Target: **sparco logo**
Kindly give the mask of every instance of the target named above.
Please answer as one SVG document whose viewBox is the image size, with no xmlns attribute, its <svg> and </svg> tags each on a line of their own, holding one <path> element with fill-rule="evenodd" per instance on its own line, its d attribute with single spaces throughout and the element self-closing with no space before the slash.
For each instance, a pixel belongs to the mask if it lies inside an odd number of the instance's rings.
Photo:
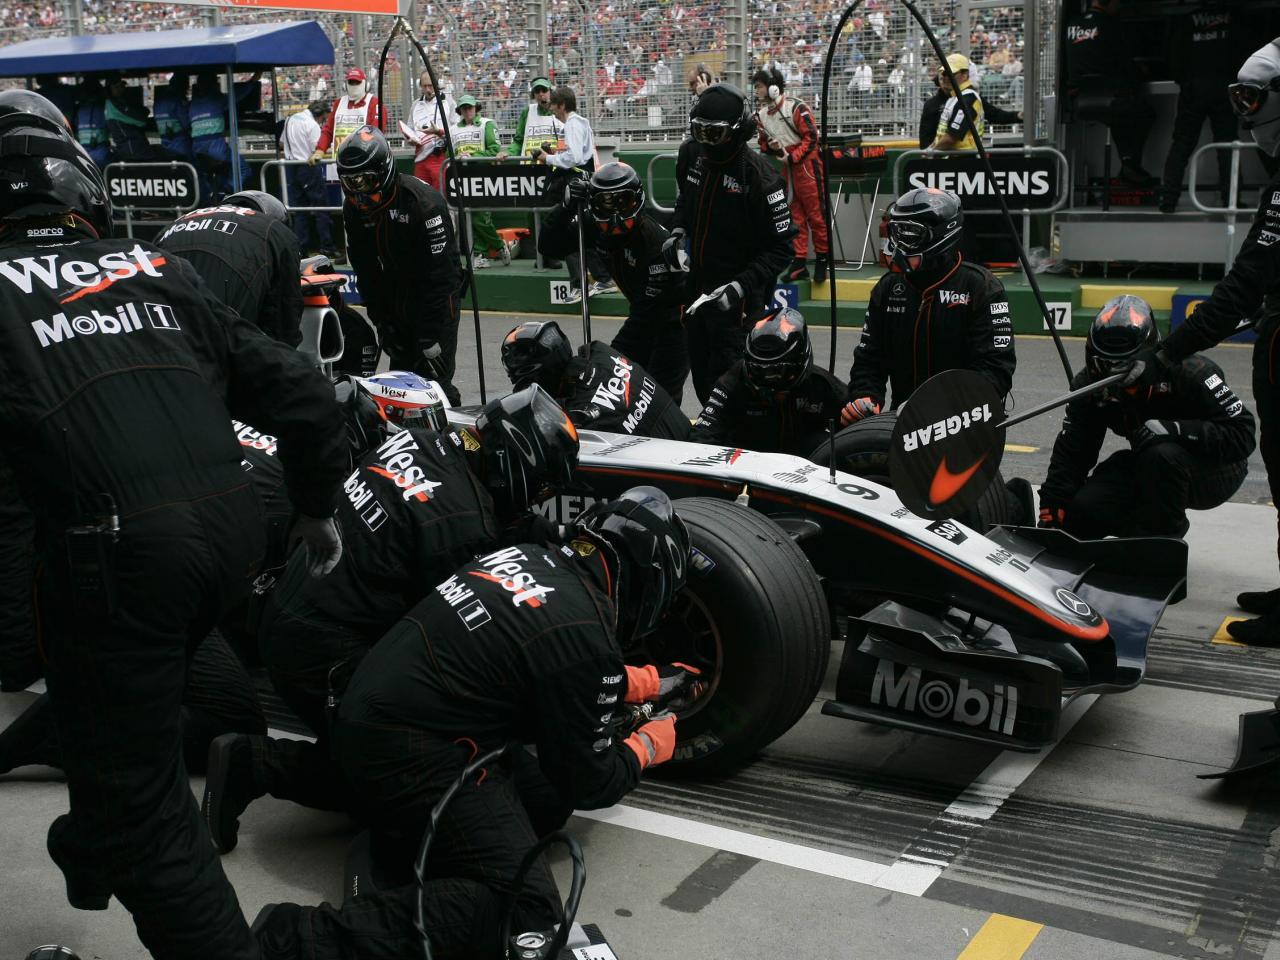
<svg viewBox="0 0 1280 960">
<path fill-rule="evenodd" d="M 902 438 L 904 452 L 911 452 L 934 441 L 939 441 L 958 433 L 974 424 L 992 420 L 992 414 L 987 403 L 983 405 L 915 430 L 905 433 Z"/>
<path fill-rule="evenodd" d="M 527 605 L 534 608 L 540 607 L 549 593 L 554 592 L 554 588 L 538 585 L 532 574 L 525 572 L 521 562 L 527 562 L 528 557 L 517 548 L 510 547 L 481 558 L 476 562 L 483 570 L 470 572 L 470 576 L 493 582 L 512 594 L 512 601 L 515 606 Z"/>
<path fill-rule="evenodd" d="M 918 667 L 908 667 L 900 678 L 896 677 L 895 663 L 880 658 L 872 684 L 871 703 L 922 714 L 933 719 L 945 719 L 972 727 L 985 727 L 992 732 L 1012 735 L 1017 714 L 1018 690 L 1016 686 L 995 684 L 983 689 L 971 685 L 966 678 L 959 678 L 955 685 L 942 679 L 934 679 L 922 683 L 922 670 Z"/>
<path fill-rule="evenodd" d="M 73 338 L 95 335 L 109 335 L 131 333 L 143 329 L 145 319 L 152 330 L 181 331 L 171 307 L 161 304 L 129 302 L 116 307 L 112 313 L 103 313 L 96 309 L 56 313 L 49 321 L 37 320 L 30 324 L 42 348 Z"/>
</svg>

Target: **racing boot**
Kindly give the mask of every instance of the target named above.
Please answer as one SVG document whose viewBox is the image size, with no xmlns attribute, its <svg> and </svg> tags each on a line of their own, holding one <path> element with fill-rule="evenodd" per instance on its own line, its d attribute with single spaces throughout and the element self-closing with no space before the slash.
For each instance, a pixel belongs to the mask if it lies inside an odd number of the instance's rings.
<svg viewBox="0 0 1280 960">
<path fill-rule="evenodd" d="M 1252 646 L 1265 647 L 1280 646 L 1280 610 L 1274 609 L 1254 619 L 1237 621 L 1228 624 L 1226 628 L 1229 635 L 1238 642 Z"/>
<path fill-rule="evenodd" d="M 1005 485 L 1009 498 L 1013 525 L 1020 526 L 1036 526 L 1037 516 L 1035 496 L 1030 482 L 1024 478 L 1016 477 L 1006 481 Z"/>
<path fill-rule="evenodd" d="M 796 282 L 800 280 L 808 279 L 809 275 L 805 259 L 795 258 L 792 262 L 785 275 L 786 282 Z"/>
<path fill-rule="evenodd" d="M 75 829 L 70 814 L 63 814 L 55 819 L 50 826 L 47 837 L 47 851 L 64 876 L 68 903 L 77 910 L 107 910 L 112 893 L 107 880 L 92 869 L 76 863 L 68 848 L 72 846 L 71 835 Z"/>
<path fill-rule="evenodd" d="M 828 274 L 827 260 L 824 254 L 819 254 L 816 260 L 813 280 L 815 284 L 821 284 L 826 283 Z"/>
<path fill-rule="evenodd" d="M 298 923 L 302 909 L 299 905 L 287 903 L 275 903 L 264 906 L 250 927 L 251 934 L 257 941 L 263 960 L 291 960 L 299 955 L 300 946 L 297 935 Z"/>
<path fill-rule="evenodd" d="M 206 784 L 201 806 L 201 812 L 217 850 L 224 854 L 233 850 L 238 842 L 239 817 L 253 800 L 265 795 L 266 791 L 255 771 L 253 752 L 253 737 L 239 734 L 226 734 L 213 739 L 209 748 Z"/>
<path fill-rule="evenodd" d="M 1265 591 L 1247 591 L 1239 593 L 1236 599 L 1237 607 L 1243 611 L 1257 615 L 1267 614 L 1280 607 L 1280 587 Z"/>
</svg>

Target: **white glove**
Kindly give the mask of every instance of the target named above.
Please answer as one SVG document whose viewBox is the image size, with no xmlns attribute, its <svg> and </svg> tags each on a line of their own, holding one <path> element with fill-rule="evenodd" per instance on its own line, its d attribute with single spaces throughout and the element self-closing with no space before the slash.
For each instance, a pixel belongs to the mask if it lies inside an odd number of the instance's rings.
<svg viewBox="0 0 1280 960">
<path fill-rule="evenodd" d="M 342 556 L 343 548 L 337 525 L 333 517 L 321 518 L 314 518 L 299 514 L 292 531 L 290 542 L 303 541 L 305 547 L 308 570 L 311 576 L 319 578 L 327 575 L 336 567 Z"/>
<path fill-rule="evenodd" d="M 686 315 L 691 316 L 711 307 L 719 311 L 726 312 L 736 309 L 742 304 L 744 292 L 740 282 L 734 281 L 723 285 L 700 297 L 692 303 L 686 311 Z"/>
<path fill-rule="evenodd" d="M 686 246 L 686 235 L 683 228 L 676 227 L 664 242 L 661 249 L 663 256 L 669 267 L 673 270 L 686 273 L 690 271 L 690 259 Z"/>
</svg>

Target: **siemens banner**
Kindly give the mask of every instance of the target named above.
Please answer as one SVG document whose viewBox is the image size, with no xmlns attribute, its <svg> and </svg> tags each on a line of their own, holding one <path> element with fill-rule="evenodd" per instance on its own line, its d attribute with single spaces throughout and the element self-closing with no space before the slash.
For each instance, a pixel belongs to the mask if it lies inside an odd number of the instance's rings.
<svg viewBox="0 0 1280 960">
<path fill-rule="evenodd" d="M 195 169 L 186 163 L 131 163 L 117 162 L 108 164 L 104 172 L 106 184 L 113 206 L 117 208 L 187 210 L 194 209 L 200 194 Z"/>
<path fill-rule="evenodd" d="M 1060 166 L 1055 156 L 1048 155 L 990 154 L 994 179 L 976 154 L 936 154 L 913 156 L 904 163 L 906 188 L 935 188 L 958 194 L 965 210 L 999 210 L 997 192 L 1003 194 L 1010 209 L 1051 209 L 1057 204 L 1060 187 Z"/>
<path fill-rule="evenodd" d="M 522 162 L 491 162 L 470 163 L 461 161 L 446 164 L 444 172 L 445 194 L 449 205 L 464 209 L 510 209 L 551 207 L 561 199 L 558 193 L 548 194 L 545 187 L 552 169 L 545 165 Z"/>
</svg>

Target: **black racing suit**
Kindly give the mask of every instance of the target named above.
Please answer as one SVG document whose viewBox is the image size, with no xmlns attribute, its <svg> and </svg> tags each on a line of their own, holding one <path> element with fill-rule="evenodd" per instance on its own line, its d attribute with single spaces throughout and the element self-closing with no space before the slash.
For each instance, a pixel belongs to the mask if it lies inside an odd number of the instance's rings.
<svg viewBox="0 0 1280 960">
<path fill-rule="evenodd" d="M 1186 509 L 1207 510 L 1224 502 L 1239 488 L 1247 472 L 1247 459 L 1255 446 L 1253 417 L 1226 382 L 1221 367 L 1202 355 L 1194 354 L 1169 370 L 1166 378 L 1139 396 L 1092 394 L 1069 403 L 1040 494 L 1041 508 L 1063 511 L 1062 528 L 1082 539 L 1100 539 L 1106 536 L 1183 536 L 1188 528 Z M 1138 449 L 1120 450 L 1094 469 L 1108 429 L 1129 440 L 1150 419 L 1178 422 L 1179 439 L 1154 441 Z M 1086 370 L 1076 375 L 1071 388 L 1083 387 L 1092 379 Z"/>
<path fill-rule="evenodd" d="M 473 756 L 507 743 L 535 742 L 540 770 L 573 809 L 593 809 L 612 805 L 638 784 L 641 766 L 631 748 L 612 736 L 612 714 L 626 692 L 626 673 L 615 635 L 615 610 L 601 553 L 586 545 L 584 558 L 573 549 L 517 544 L 463 565 L 394 626 L 361 663 L 340 706 L 334 737 L 339 760 L 376 830 L 394 839 L 413 856 L 435 802 Z M 536 836 L 505 763 L 489 766 L 484 777 L 456 793 L 438 828 L 427 866 L 426 921 L 435 954 L 440 959 L 497 957 L 496 929 L 502 895 Z M 407 956 L 415 942 L 411 919 L 418 889 L 414 886 L 355 899 L 338 911 L 326 905 L 304 908 L 283 928 L 262 936 L 265 957 L 323 959 Z M 513 930 L 545 930 L 560 914 L 560 898 L 546 861 L 536 862 L 516 903 Z"/>
<path fill-rule="evenodd" d="M 1258 338 L 1253 351 L 1252 379 L 1259 424 L 1259 447 L 1265 466 L 1273 502 L 1280 511 L 1280 373 L 1277 369 L 1280 334 L 1280 176 L 1276 176 L 1262 192 L 1259 209 L 1231 269 L 1193 313 L 1163 341 L 1162 348 L 1172 361 L 1179 361 L 1230 336 L 1240 322 L 1255 315 L 1261 306 L 1261 316 L 1254 325 Z M 1280 537 L 1276 549 L 1280 555 Z"/>
<path fill-rule="evenodd" d="M 305 556 L 296 553 L 270 596 L 260 629 L 262 655 L 273 684 L 283 700 L 320 738 L 318 743 L 253 738 L 253 779 L 259 791 L 320 809 L 350 809 L 350 799 L 330 760 L 328 698 L 339 698 L 362 657 L 400 616 L 459 564 L 492 544 L 499 533 L 492 498 L 470 469 L 459 436 L 415 428 L 395 433 L 364 457 L 347 479 L 337 514 L 344 536 L 344 554 L 335 570 L 322 580 L 309 576 Z"/>
<path fill-rule="evenodd" d="M 299 276 L 299 247 L 290 226 L 249 208 L 225 205 L 198 209 L 182 216 L 164 231 L 156 242 L 163 248 L 187 259 L 218 298 L 269 336 L 295 348 L 301 340 L 300 323 L 303 305 Z"/>
<path fill-rule="evenodd" d="M 330 386 L 298 353 L 270 340 L 215 299 L 187 262 L 134 239 L 64 241 L 55 245 L 15 244 L 0 250 L 0 461 L 14 470 L 23 499 L 36 515 L 40 636 L 70 793 L 71 812 L 53 821 L 49 850 L 67 878 L 69 900 L 78 905 L 100 909 L 112 893 L 131 911 L 142 944 L 159 960 L 226 960 L 258 957 L 232 888 L 224 878 L 183 769 L 180 706 L 189 651 L 247 588 L 263 554 L 262 520 L 256 498 L 245 479 L 228 410 L 277 434 L 293 500 L 309 516 L 331 514 L 345 459 L 343 422 Z M 118 535 L 96 531 L 103 516 L 118 518 Z"/>
<path fill-rule="evenodd" d="M 1077 96 L 1085 95 L 1104 98 L 1106 106 L 1102 113 L 1125 168 L 1141 169 L 1144 146 L 1154 120 L 1154 111 L 1149 101 L 1139 90 L 1142 79 L 1133 57 L 1133 47 L 1125 38 L 1123 25 L 1115 15 L 1091 9 L 1082 15 L 1071 19 L 1065 30 L 1065 65 L 1067 92 L 1073 103 Z"/>
<path fill-rule="evenodd" d="M 913 275 L 891 272 L 881 277 L 870 296 L 863 329 L 850 372 L 848 399 L 869 397 L 884 408 L 887 383 L 891 391 L 893 408 L 900 406 L 926 379 L 941 371 L 958 368 L 974 370 L 988 379 L 1002 399 L 1010 390 L 1016 362 L 1014 340 L 1007 296 L 1001 282 L 983 266 L 960 260 L 951 270 L 926 285 Z"/>
<path fill-rule="evenodd" d="M 792 260 L 795 229 L 791 221 L 785 185 L 774 163 L 745 146 L 726 162 L 712 161 L 704 146 L 690 139 L 681 145 L 677 161 L 676 180 L 679 193 L 671 223 L 673 229 L 684 228 L 690 261 L 691 282 L 687 292 L 689 302 L 730 282 L 738 282 L 744 291 L 740 308 L 724 313 L 709 305 L 685 321 L 694 388 L 700 403 L 706 403 L 717 379 L 741 356 L 749 321 L 772 302 L 777 277 Z"/>
<path fill-rule="evenodd" d="M 462 279 L 458 250 L 448 207 L 441 193 L 412 175 L 399 174 L 395 197 L 389 206 L 368 217 L 348 202 L 343 209 L 349 259 L 356 273 L 364 305 L 379 334 L 383 352 L 389 356 L 391 368 L 411 371 L 440 382 L 454 406 L 461 400 L 453 384 Z M 422 353 L 438 344 L 442 352 L 434 361 L 425 359 Z"/>
<path fill-rule="evenodd" d="M 745 379 L 743 361 L 738 361 L 717 383 L 706 406 L 695 423 L 689 439 L 700 443 L 730 445 L 756 451 L 786 453 L 807 457 L 821 443 L 832 423 L 839 423 L 840 412 L 846 401 L 847 386 L 820 366 L 811 364 L 797 384 L 785 393 L 759 393 Z"/>
<path fill-rule="evenodd" d="M 581 347 L 568 364 L 557 397 L 576 426 L 651 438 L 684 440 L 688 437 L 690 423 L 674 400 L 644 369 L 619 350 L 599 340 Z"/>
<path fill-rule="evenodd" d="M 669 268 L 661 249 L 669 233 L 646 212 L 641 212 L 632 231 L 621 237 L 605 236 L 588 217 L 584 242 L 595 245 L 598 253 L 606 262 L 613 279 L 630 304 L 630 314 L 611 342 L 613 347 L 640 363 L 679 406 L 690 365 L 681 309 L 686 302 L 687 277 Z M 538 243 L 544 258 L 562 259 L 577 249 L 577 219 L 561 204 L 552 208 L 544 217 Z"/>
</svg>

